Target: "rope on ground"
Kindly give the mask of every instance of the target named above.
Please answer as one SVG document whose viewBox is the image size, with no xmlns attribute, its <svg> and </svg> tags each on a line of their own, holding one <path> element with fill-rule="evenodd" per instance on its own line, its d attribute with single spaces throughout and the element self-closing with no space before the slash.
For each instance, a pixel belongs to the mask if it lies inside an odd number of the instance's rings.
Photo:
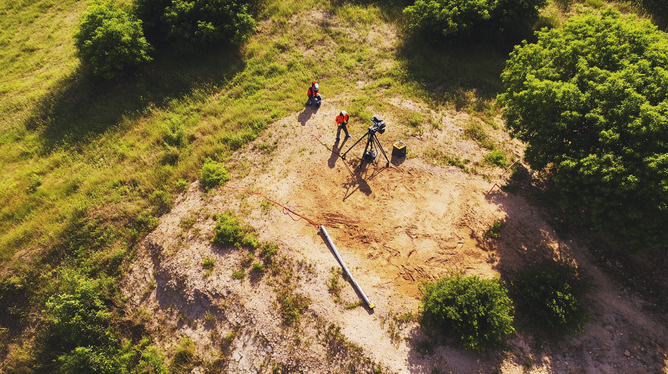
<svg viewBox="0 0 668 374">
<path fill-rule="evenodd" d="M 515 161 L 503 172 L 499 178 L 503 177 L 518 161 Z M 501 185 L 500 187 L 496 182 L 492 187 L 487 193 L 487 195 L 492 192 L 492 191 L 495 187 L 499 187 L 500 189 Z"/>
<path fill-rule="evenodd" d="M 246 187 L 242 186 L 234 186 L 226 185 L 225 188 L 235 189 L 239 189 L 244 190 L 250 195 L 258 195 L 268 201 L 281 207 L 283 213 L 287 215 L 296 222 L 302 219 L 306 220 L 308 223 L 318 228 L 321 226 L 321 225 L 306 217 L 297 213 L 291 209 L 269 198 L 263 194 L 259 192 L 250 192 Z M 297 220 L 292 215 L 299 217 Z"/>
</svg>

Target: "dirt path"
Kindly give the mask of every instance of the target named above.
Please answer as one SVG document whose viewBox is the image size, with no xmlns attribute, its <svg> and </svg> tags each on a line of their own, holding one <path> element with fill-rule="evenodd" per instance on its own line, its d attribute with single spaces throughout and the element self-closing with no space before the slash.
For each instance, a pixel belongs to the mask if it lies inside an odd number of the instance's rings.
<svg viewBox="0 0 668 374">
<path fill-rule="evenodd" d="M 462 172 L 459 168 L 434 166 L 417 156 L 386 169 L 383 162 L 358 168 L 362 145 L 352 151 L 345 162 L 336 155 L 353 143 L 335 144 L 333 120 L 345 98 L 327 100 L 318 112 L 308 109 L 276 123 L 260 139 L 235 155 L 232 184 L 260 191 L 326 227 L 356 279 L 377 306 L 373 311 L 364 308 L 344 309 L 342 305 L 359 300 L 347 282 L 340 295 L 345 303 L 335 303 L 326 285 L 338 265 L 314 227 L 303 220 L 295 221 L 279 209 L 242 191 L 224 188 L 203 197 L 195 185 L 176 203 L 173 211 L 161 219 L 160 227 L 147 238 L 122 288 L 129 297 L 129 314 L 141 307 L 150 313 L 158 344 L 172 354 L 181 334 L 189 336 L 198 343 L 198 353 L 206 363 L 223 356 L 229 372 L 269 372 L 278 366 L 284 372 L 347 372 L 331 345 L 320 338 L 325 325 L 333 321 L 349 341 L 363 348 L 364 355 L 397 373 L 520 373 L 662 373 L 666 370 L 668 331 L 642 309 L 645 302 L 625 293 L 590 261 L 584 242 L 577 238 L 559 239 L 538 210 L 519 196 L 498 191 L 485 195 L 503 170 L 487 170 L 487 178 Z M 520 333 L 509 339 L 509 351 L 466 352 L 448 338 L 428 339 L 414 322 L 401 322 L 393 317 L 408 312 L 417 313 L 420 280 L 433 280 L 454 270 L 489 278 L 546 258 L 569 258 L 593 275 L 598 288 L 586 301 L 594 317 L 583 335 L 568 337 L 556 343 L 540 342 Z M 278 243 L 282 252 L 295 259 L 300 291 L 309 295 L 312 301 L 300 331 L 281 326 L 270 275 L 254 274 L 241 281 L 229 278 L 242 259 L 242 252 L 211 245 L 208 239 L 214 223 L 207 215 L 230 209 L 257 228 L 260 240 Z M 403 139 L 416 154 L 431 147 L 447 147 L 459 150 L 471 159 L 481 159 L 483 152 L 475 143 L 460 136 L 467 114 L 448 112 L 442 114 L 442 130 L 431 129 L 421 136 L 405 139 L 405 130 L 388 116 L 388 132 L 378 136 L 388 153 L 394 140 Z M 500 237 L 492 242 L 482 241 L 482 236 L 494 220 L 505 222 Z M 196 226 L 186 231 L 178 226 L 182 219 L 198 211 Z M 203 274 L 202 258 L 216 258 L 215 271 L 208 277 Z M 268 155 L 259 144 L 274 144 L 278 146 Z M 237 331 L 232 343 L 221 344 L 230 331 Z M 353 141 L 362 135 L 366 129 L 353 128 Z"/>
</svg>

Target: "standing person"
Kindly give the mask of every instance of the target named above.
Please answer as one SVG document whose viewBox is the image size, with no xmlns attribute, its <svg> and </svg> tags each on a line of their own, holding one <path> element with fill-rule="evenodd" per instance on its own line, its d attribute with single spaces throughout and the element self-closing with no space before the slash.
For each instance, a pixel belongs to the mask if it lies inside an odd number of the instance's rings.
<svg viewBox="0 0 668 374">
<path fill-rule="evenodd" d="M 340 140 L 340 133 L 342 129 L 346 134 L 346 138 L 350 138 L 351 136 L 348 131 L 347 126 L 349 120 L 349 116 L 345 110 L 342 110 L 338 116 L 336 118 L 336 122 L 338 127 L 337 130 L 336 141 Z"/>
<path fill-rule="evenodd" d="M 308 100 L 306 104 L 307 106 L 312 104 L 317 106 L 318 108 L 321 104 L 322 97 L 319 91 L 319 85 L 316 81 L 312 81 L 312 85 L 307 91 Z"/>
</svg>

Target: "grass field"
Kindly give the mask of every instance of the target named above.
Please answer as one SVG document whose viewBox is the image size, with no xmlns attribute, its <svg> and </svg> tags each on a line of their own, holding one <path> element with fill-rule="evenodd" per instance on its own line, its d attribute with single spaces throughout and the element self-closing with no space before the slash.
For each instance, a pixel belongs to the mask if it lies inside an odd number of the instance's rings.
<svg viewBox="0 0 668 374">
<path fill-rule="evenodd" d="M 383 29 L 402 27 L 400 6 L 305 1 L 269 1 L 261 17 L 260 32 L 241 48 L 221 47 L 186 56 L 165 48 L 154 54 L 154 60 L 119 80 L 103 81 L 89 74 L 74 55 L 72 33 L 90 1 L 7 0 L 0 4 L 0 137 L 0 275 L 5 298 L 0 303 L 0 311 L 13 317 L 12 340 L 31 321 L 38 321 L 44 300 L 58 289 L 54 282 L 65 269 L 74 269 L 94 279 L 102 276 L 121 277 L 140 239 L 155 226 L 156 218 L 171 208 L 173 196 L 183 188 L 183 181 L 195 181 L 204 160 L 210 158 L 230 165 L 230 154 L 256 137 L 269 123 L 302 110 L 310 80 L 318 80 L 325 98 L 342 95 L 353 98 L 352 121 L 366 122 L 374 111 L 390 110 L 381 99 L 399 96 L 425 101 L 435 108 L 454 107 L 487 116 L 499 110 L 492 105 L 495 97 L 503 88 L 499 77 L 511 46 L 438 47 L 413 40 L 398 41 L 398 47 L 384 41 Z"/>
</svg>

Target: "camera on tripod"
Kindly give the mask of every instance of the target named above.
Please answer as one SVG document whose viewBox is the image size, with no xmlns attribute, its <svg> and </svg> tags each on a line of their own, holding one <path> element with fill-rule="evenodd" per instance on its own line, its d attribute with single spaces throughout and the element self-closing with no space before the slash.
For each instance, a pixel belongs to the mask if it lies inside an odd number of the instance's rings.
<svg viewBox="0 0 668 374">
<path fill-rule="evenodd" d="M 373 134 L 377 132 L 381 133 L 382 135 L 385 131 L 386 125 L 383 120 L 383 119 L 377 116 L 374 116 L 371 120 L 373 124 L 373 125 L 368 128 L 369 132 Z"/>
<path fill-rule="evenodd" d="M 387 167 L 389 167 L 390 162 L 385 153 L 377 137 L 376 133 L 384 133 L 386 129 L 386 125 L 381 117 L 375 116 L 371 119 L 373 125 L 368 128 L 368 132 L 363 136 L 344 153 L 340 157 L 345 160 L 346 154 L 361 141 L 365 138 L 367 138 L 367 142 L 361 160 L 367 163 L 372 163 L 375 159 L 379 150 L 383 155 L 387 162 Z"/>
</svg>

